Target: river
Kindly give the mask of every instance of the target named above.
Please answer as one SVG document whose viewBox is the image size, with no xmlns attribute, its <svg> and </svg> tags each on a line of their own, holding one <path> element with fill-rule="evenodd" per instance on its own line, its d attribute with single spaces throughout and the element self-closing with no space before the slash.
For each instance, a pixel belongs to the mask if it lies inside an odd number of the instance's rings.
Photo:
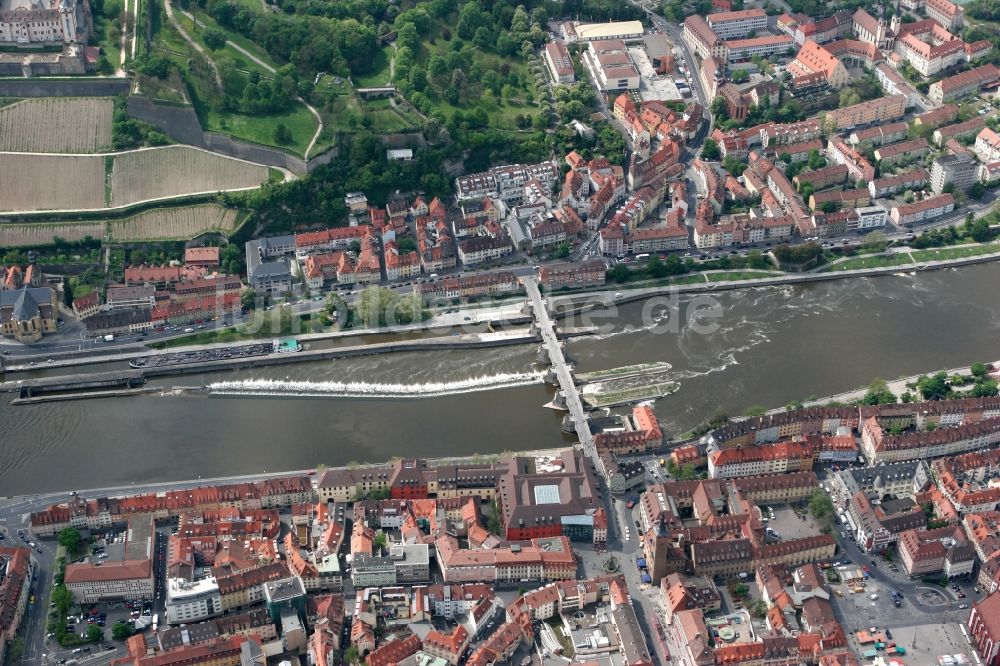
<svg viewBox="0 0 1000 666">
<path fill-rule="evenodd" d="M 541 383 L 534 348 L 522 346 L 484 350 L 394 354 L 155 380 L 152 384 L 168 387 L 237 381 L 250 391 L 286 394 L 213 397 L 149 396 L 11 406 L 6 395 L 0 405 L 0 495 L 215 476 L 389 459 L 393 456 L 435 457 L 556 446 L 568 440 L 559 432 L 561 413 L 543 408 L 554 389 Z M 662 312 L 652 311 L 661 324 L 643 323 L 648 301 L 622 305 L 608 332 L 567 342 L 567 352 L 581 372 L 657 359 L 671 363 L 681 389 L 656 403 L 657 414 L 669 433 L 680 434 L 718 411 L 737 415 L 753 404 L 773 407 L 813 395 L 828 395 L 863 385 L 875 377 L 890 378 L 1000 357 L 1000 264 L 992 264 L 916 275 L 835 281 L 807 286 L 761 288 L 713 294 L 719 313 L 714 332 L 664 332 Z M 430 392 L 434 397 L 415 399 L 406 394 Z M 681 298 L 682 312 L 697 297 Z"/>
</svg>

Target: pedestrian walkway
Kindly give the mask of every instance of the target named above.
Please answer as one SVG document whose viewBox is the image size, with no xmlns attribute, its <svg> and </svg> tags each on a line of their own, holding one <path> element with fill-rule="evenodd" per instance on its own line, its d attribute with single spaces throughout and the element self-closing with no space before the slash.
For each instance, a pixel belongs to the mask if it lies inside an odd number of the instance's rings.
<svg viewBox="0 0 1000 666">
<path fill-rule="evenodd" d="M 540 330 L 543 342 L 565 397 L 567 407 L 574 422 L 577 434 L 586 454 L 593 459 L 600 470 L 600 465 L 589 426 L 589 422 L 571 372 L 566 361 L 552 321 L 547 311 L 545 302 L 533 277 L 523 277 L 523 283 L 529 298 L 529 302 L 535 314 L 535 320 Z"/>
</svg>

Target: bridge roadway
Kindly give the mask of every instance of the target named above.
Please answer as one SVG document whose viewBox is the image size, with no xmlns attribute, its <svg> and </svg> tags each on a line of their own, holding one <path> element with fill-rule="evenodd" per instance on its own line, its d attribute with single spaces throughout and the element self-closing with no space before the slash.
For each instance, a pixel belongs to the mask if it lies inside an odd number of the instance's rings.
<svg viewBox="0 0 1000 666">
<path fill-rule="evenodd" d="M 564 356 L 552 321 L 545 307 L 545 303 L 534 277 L 527 276 L 522 279 L 541 334 L 543 343 L 548 353 L 553 368 L 565 397 L 567 407 L 574 422 L 577 434 L 584 451 L 601 470 L 601 465 L 597 455 L 587 416 L 571 372 Z"/>
</svg>

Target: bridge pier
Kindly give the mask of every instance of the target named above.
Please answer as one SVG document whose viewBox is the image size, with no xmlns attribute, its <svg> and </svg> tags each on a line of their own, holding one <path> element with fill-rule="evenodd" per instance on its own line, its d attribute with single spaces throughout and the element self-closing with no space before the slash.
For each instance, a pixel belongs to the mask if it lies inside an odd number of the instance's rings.
<svg viewBox="0 0 1000 666">
<path fill-rule="evenodd" d="M 534 278 L 527 277 L 523 281 L 535 318 L 536 323 L 540 330 L 544 347 L 551 363 L 551 370 L 556 376 L 560 389 L 552 402 L 552 406 L 565 406 L 574 425 L 574 429 L 586 454 L 593 460 L 600 470 L 601 462 L 597 455 L 589 425 L 589 420 L 578 391 L 571 368 L 564 355 L 564 344 L 557 338 L 554 324 Z"/>
</svg>

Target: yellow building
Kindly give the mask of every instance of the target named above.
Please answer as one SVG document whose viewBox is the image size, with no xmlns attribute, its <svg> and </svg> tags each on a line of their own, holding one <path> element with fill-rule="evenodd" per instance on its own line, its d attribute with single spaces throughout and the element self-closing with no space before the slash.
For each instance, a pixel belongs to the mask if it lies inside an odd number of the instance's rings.
<svg viewBox="0 0 1000 666">
<path fill-rule="evenodd" d="M 30 287 L 26 285 L 19 289 L 0 291 L 0 335 L 24 343 L 33 343 L 39 341 L 44 334 L 54 333 L 57 329 L 58 308 L 55 291 L 46 287 Z"/>
</svg>

